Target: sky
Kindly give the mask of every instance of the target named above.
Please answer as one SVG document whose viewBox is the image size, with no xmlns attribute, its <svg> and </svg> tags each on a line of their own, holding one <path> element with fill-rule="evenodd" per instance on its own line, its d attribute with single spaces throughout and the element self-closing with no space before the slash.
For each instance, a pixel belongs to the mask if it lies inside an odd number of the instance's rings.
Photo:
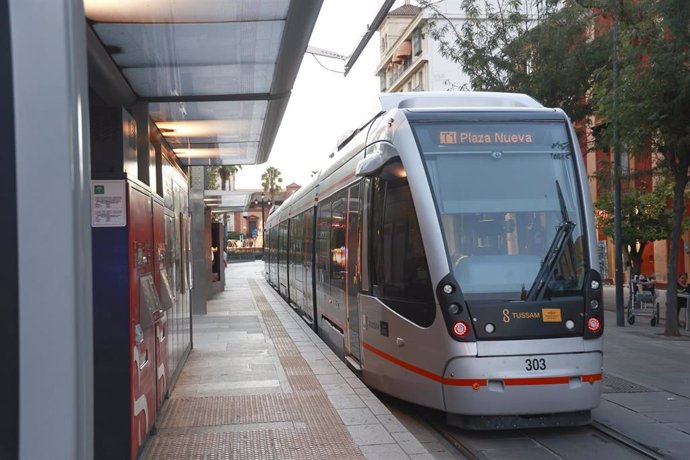
<svg viewBox="0 0 690 460">
<path fill-rule="evenodd" d="M 274 166 L 280 171 L 284 186 L 293 182 L 304 186 L 311 176 L 311 171 L 320 169 L 334 149 L 337 141 L 344 132 L 358 127 L 375 114 L 376 98 L 379 92 L 379 79 L 374 74 L 379 61 L 379 38 L 376 32 L 347 76 L 326 70 L 321 64 L 331 69 L 342 71 L 345 62 L 318 56 L 320 63 L 309 53 L 304 56 L 291 96 L 268 161 L 262 164 L 242 166 L 242 170 L 235 175 L 236 189 L 261 189 L 261 175 L 268 166 Z M 385 0 L 324 0 L 309 45 L 348 56 L 352 53 Z M 404 4 L 404 0 L 397 0 L 392 10 Z"/>
</svg>

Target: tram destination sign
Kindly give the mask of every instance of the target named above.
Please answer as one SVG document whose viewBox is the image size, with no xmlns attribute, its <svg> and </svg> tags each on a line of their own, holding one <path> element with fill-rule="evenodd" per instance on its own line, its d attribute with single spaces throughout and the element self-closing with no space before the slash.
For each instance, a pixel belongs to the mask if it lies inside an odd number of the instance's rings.
<svg viewBox="0 0 690 460">
<path fill-rule="evenodd" d="M 413 129 L 422 151 L 426 154 L 442 153 L 487 152 L 499 151 L 501 152 L 562 153 L 567 155 L 572 153 L 572 144 L 567 133 L 565 123 L 552 121 L 506 122 L 495 122 L 420 123 L 413 124 Z"/>
<path fill-rule="evenodd" d="M 530 132 L 487 132 L 463 131 L 449 130 L 439 132 L 439 143 L 443 145 L 452 144 L 468 144 L 472 145 L 479 144 L 534 144 L 534 135 Z"/>
</svg>

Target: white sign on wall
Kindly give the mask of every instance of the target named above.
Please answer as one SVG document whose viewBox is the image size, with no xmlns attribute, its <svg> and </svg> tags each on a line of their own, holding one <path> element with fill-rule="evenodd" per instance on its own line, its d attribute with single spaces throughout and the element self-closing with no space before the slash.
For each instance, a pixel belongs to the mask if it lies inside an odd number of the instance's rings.
<svg viewBox="0 0 690 460">
<path fill-rule="evenodd" d="M 126 185 L 124 180 L 93 180 L 91 183 L 91 205 L 92 227 L 121 227 L 126 226 L 127 222 L 126 207 Z"/>
</svg>

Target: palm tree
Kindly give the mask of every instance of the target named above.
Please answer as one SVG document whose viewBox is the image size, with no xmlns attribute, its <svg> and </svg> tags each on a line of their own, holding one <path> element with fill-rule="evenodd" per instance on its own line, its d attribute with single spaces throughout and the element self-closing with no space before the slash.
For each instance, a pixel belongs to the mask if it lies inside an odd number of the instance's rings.
<svg viewBox="0 0 690 460">
<path fill-rule="evenodd" d="M 261 185 L 262 185 L 264 192 L 268 194 L 273 202 L 275 193 L 280 191 L 282 182 L 281 173 L 277 168 L 273 167 L 268 167 L 262 175 L 261 177 L 262 181 Z"/>
<path fill-rule="evenodd" d="M 220 178 L 221 182 L 221 190 L 226 190 L 226 185 L 230 181 L 231 177 L 234 178 L 235 174 L 241 169 L 241 165 L 223 165 L 218 168 L 218 174 Z M 231 183 L 230 189 L 235 188 Z"/>
</svg>

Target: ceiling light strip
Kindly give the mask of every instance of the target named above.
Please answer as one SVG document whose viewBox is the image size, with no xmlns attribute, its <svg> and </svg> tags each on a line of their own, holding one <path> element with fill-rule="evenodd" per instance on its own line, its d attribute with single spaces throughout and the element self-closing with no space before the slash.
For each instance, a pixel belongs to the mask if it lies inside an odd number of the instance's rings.
<svg viewBox="0 0 690 460">
<path fill-rule="evenodd" d="M 184 96 L 153 96 L 141 97 L 140 100 L 150 103 L 192 102 L 216 102 L 239 101 L 261 101 L 265 100 L 270 101 L 282 99 L 290 95 L 290 91 L 276 94 L 266 93 L 239 94 L 225 95 L 202 95 L 196 96 L 192 95 Z"/>
</svg>

